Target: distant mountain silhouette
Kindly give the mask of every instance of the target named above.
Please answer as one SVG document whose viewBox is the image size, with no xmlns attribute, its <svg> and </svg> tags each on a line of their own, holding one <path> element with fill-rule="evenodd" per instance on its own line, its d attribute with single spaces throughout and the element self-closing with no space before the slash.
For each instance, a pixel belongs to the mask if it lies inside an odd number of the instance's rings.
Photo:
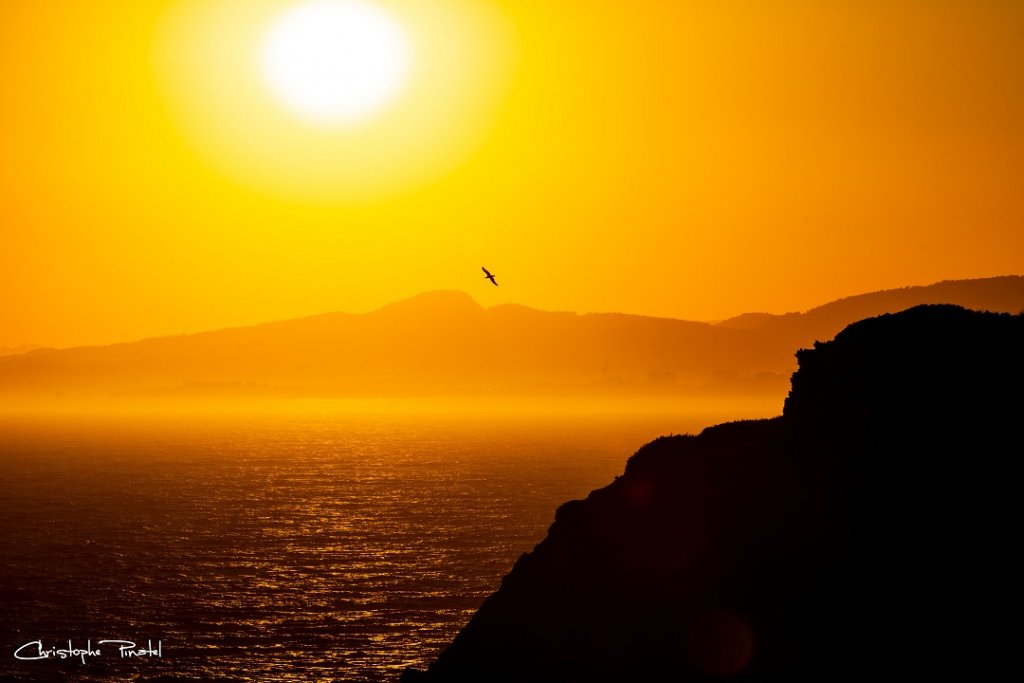
<svg viewBox="0 0 1024 683">
<path fill-rule="evenodd" d="M 663 437 L 639 449 L 613 484 L 560 507 L 546 538 L 520 560 L 427 673 L 407 671 L 401 681 L 512 683 L 622 681 L 858 681 L 997 680 L 1017 667 L 1020 563 L 1017 551 L 1021 502 L 1016 464 L 1024 402 L 1024 316 L 973 312 L 954 306 L 925 306 L 852 324 L 832 341 L 802 351 L 782 417 L 720 425 L 695 436 Z"/>
<path fill-rule="evenodd" d="M 722 328 L 754 330 L 762 340 L 774 348 L 784 347 L 790 349 L 809 345 L 812 341 L 832 339 L 839 331 L 855 321 L 904 310 L 922 304 L 952 304 L 975 310 L 1014 313 L 1024 311 L 1024 278 L 1016 275 L 972 280 L 946 281 L 926 286 L 907 287 L 852 296 L 822 305 L 805 312 L 776 315 L 761 313 L 748 313 L 718 323 Z"/>
<path fill-rule="evenodd" d="M 775 316 L 756 314 L 714 324 L 613 313 L 585 314 L 545 312 L 511 304 L 485 309 L 461 292 L 430 292 L 363 315 L 332 313 L 288 321 L 98 347 L 42 349 L 0 359 L 0 398 L 48 400 L 56 396 L 90 398 L 102 396 L 429 396 L 459 394 L 557 394 L 686 393 L 703 395 L 714 392 L 784 395 L 787 379 L 795 366 L 792 349 L 825 339 L 866 312 L 872 315 L 922 303 L 955 303 L 982 309 L 1017 312 L 1024 301 L 1024 277 L 1009 277 L 964 281 L 852 297 L 802 314 Z"/>
<path fill-rule="evenodd" d="M 0 357 L 4 356 L 22 354 L 36 349 L 41 348 L 39 345 L 23 343 L 15 346 L 0 347 Z"/>
</svg>

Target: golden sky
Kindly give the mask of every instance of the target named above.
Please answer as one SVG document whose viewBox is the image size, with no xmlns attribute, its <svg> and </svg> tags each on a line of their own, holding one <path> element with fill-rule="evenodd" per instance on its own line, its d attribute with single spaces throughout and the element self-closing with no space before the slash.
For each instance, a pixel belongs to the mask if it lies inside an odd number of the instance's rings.
<svg viewBox="0 0 1024 683">
<path fill-rule="evenodd" d="M 25 342 L 56 345 L 111 342 L 286 318 L 333 310 L 364 311 L 425 290 L 461 288 L 486 305 L 512 301 L 544 309 L 629 312 L 711 320 L 750 310 L 793 311 L 853 293 L 941 280 L 1023 272 L 1024 246 L 1024 3 L 1014 0 L 651 1 L 591 0 L 379 0 L 411 41 L 411 65 L 404 89 L 374 117 L 342 128 L 314 124 L 282 106 L 261 80 L 258 49 L 276 17 L 296 3 L 283 0 L 3 0 L 0 14 L 0 347 Z M 480 265 L 498 274 L 499 289 L 483 280 Z"/>
</svg>

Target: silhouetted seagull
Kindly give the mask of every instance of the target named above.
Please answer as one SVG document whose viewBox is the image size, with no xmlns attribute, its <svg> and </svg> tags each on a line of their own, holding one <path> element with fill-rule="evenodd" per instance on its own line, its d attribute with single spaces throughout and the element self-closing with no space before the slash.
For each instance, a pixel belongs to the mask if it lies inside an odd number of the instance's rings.
<svg viewBox="0 0 1024 683">
<path fill-rule="evenodd" d="M 489 272 L 486 268 L 482 267 L 482 269 L 485 274 L 485 279 L 489 279 L 495 286 L 499 286 L 495 279 L 495 276 Z"/>
</svg>

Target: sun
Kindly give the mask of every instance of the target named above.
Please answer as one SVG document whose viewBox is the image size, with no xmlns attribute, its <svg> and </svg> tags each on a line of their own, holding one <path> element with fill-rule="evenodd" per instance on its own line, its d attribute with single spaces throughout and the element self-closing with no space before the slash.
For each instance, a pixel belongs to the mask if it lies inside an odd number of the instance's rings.
<svg viewBox="0 0 1024 683">
<path fill-rule="evenodd" d="M 265 82 L 278 100 L 295 114 L 313 123 L 330 126 L 353 125 L 364 121 L 380 111 L 400 93 L 407 79 L 411 60 L 411 49 L 405 33 L 399 23 L 382 7 L 357 0 L 310 0 L 292 8 L 277 17 L 267 31 L 261 46 L 260 65 Z"/>
<path fill-rule="evenodd" d="M 474 0 L 173 0 L 159 25 L 154 61 L 170 112 L 185 141 L 215 169 L 242 185 L 270 196 L 311 204 L 356 206 L 376 202 L 437 180 L 457 168 L 484 143 L 499 122 L 516 63 L 515 32 L 497 3 Z"/>
</svg>

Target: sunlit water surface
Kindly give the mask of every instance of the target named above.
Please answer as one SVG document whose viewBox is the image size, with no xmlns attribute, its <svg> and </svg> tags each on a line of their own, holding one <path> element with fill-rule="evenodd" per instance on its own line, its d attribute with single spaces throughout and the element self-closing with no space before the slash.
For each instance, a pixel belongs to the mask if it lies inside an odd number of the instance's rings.
<svg viewBox="0 0 1024 683">
<path fill-rule="evenodd" d="M 406 666 L 425 666 L 449 642 L 517 559 L 542 539 L 558 505 L 611 482 L 637 447 L 660 434 L 688 432 L 735 415 L 707 412 L 689 417 L 678 414 L 454 415 L 319 410 L 309 414 L 140 418 L 0 418 L 0 677 L 17 680 L 319 680 L 394 681 Z M 101 656 L 20 662 L 13 655 L 18 646 L 39 639 L 45 649 L 93 646 Z M 96 646 L 101 638 L 160 644 L 163 655 L 122 659 L 113 646 Z"/>
</svg>

